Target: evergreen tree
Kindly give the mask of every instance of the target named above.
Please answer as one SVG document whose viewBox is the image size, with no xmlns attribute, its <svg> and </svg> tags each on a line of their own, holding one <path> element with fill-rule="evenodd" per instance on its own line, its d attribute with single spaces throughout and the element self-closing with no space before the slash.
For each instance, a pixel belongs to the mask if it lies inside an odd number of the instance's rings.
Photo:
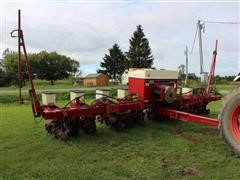
<svg viewBox="0 0 240 180">
<path fill-rule="evenodd" d="M 108 75 L 109 77 L 109 78 L 117 80 L 117 79 L 120 80 L 122 74 L 126 67 L 126 58 L 124 54 L 121 50 L 118 44 L 114 44 L 112 48 L 109 49 L 109 54 L 105 54 L 104 59 L 103 57 L 103 62 L 100 63 L 100 67 L 103 68 L 96 71 L 99 73 L 102 73 Z"/>
<path fill-rule="evenodd" d="M 128 53 L 127 51 L 128 62 L 128 66 L 131 68 L 151 68 L 154 59 L 152 54 L 151 52 L 151 48 L 150 48 L 148 39 L 146 38 L 141 25 L 139 25 L 138 24 L 137 29 L 133 34 L 133 35 L 129 41 L 130 43 L 130 47 Z"/>
</svg>

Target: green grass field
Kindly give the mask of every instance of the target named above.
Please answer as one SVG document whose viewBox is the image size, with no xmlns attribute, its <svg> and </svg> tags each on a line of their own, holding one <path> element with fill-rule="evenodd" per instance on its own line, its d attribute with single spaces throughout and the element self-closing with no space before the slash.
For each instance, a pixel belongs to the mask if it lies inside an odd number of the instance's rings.
<svg viewBox="0 0 240 180">
<path fill-rule="evenodd" d="M 60 89 L 67 89 L 82 88 L 86 88 L 87 86 L 82 85 L 78 84 L 74 84 L 69 80 L 60 80 L 56 81 L 54 85 L 51 85 L 49 81 L 43 80 L 33 80 L 34 82 L 35 88 L 38 90 Z M 0 90 L 17 90 L 19 89 L 15 86 L 10 86 L 6 87 L 0 87 Z M 23 86 L 22 90 L 28 90 L 30 85 L 29 85 L 28 81 L 25 86 Z M 107 87 L 121 87 L 123 86 L 121 85 L 111 85 Z M 95 87 L 93 88 L 97 88 L 99 87 Z"/>
<path fill-rule="evenodd" d="M 223 91 L 229 91 L 233 89 L 233 87 L 234 87 L 238 84 L 217 84 L 216 87 L 218 90 Z"/>
<path fill-rule="evenodd" d="M 70 80 L 60 80 L 56 81 L 54 85 L 51 85 L 49 81 L 44 80 L 40 80 L 36 79 L 38 80 L 34 80 L 34 84 L 36 89 L 38 90 L 55 89 L 67 89 L 80 88 L 84 88 L 85 86 L 77 84 L 73 84 Z M 228 84 L 217 84 L 216 86 L 217 88 L 225 91 L 226 90 L 231 90 L 234 85 L 234 83 L 230 83 Z M 0 90 L 17 90 L 19 89 L 15 86 L 10 86 L 6 87 L 0 87 Z M 25 86 L 21 89 L 25 90 L 28 90 L 29 88 L 29 83 L 27 82 Z M 122 85 L 112 85 L 109 87 L 122 87 Z M 197 85 L 195 81 L 194 87 L 196 85 Z"/>
<path fill-rule="evenodd" d="M 97 134 L 93 136 L 82 134 L 79 136 L 63 141 L 55 139 L 45 131 L 43 120 L 37 123 L 33 120 L 30 105 L 1 104 L 0 112 L 1 116 L 0 125 L 0 179 L 7 179 L 83 179 L 165 179 L 239 179 L 240 175 L 240 161 L 228 150 L 223 141 L 219 136 L 218 130 L 202 125 L 182 122 L 175 120 L 167 120 L 160 122 L 153 122 L 149 121 L 145 126 L 137 126 L 123 132 L 116 132 L 108 128 L 103 125 L 97 124 Z M 211 112 L 211 117 L 217 117 L 218 112 L 221 102 L 214 102 L 209 105 Z M 66 102 L 61 101 L 59 104 L 64 105 Z"/>
<path fill-rule="evenodd" d="M 41 80 L 33 80 L 34 82 L 35 87 L 39 89 L 61 89 L 72 88 L 74 85 L 70 82 L 72 81 L 67 80 L 55 81 L 57 82 L 53 85 L 51 85 L 49 81 Z M 0 90 L 15 90 L 18 88 L 15 86 L 10 86 L 6 87 L 0 87 Z M 29 87 L 29 83 L 27 82 L 25 86 L 21 89 L 28 89 Z M 82 86 L 79 85 L 75 85 L 80 87 Z"/>
</svg>

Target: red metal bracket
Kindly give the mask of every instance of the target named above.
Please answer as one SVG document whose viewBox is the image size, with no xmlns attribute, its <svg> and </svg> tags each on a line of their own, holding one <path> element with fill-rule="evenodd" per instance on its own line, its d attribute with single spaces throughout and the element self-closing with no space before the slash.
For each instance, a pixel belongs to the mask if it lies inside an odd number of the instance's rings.
<svg viewBox="0 0 240 180">
<path fill-rule="evenodd" d="M 219 125 L 219 121 L 216 119 L 206 117 L 202 116 L 195 115 L 193 114 L 180 111 L 179 111 L 172 109 L 161 107 L 158 109 L 158 113 L 164 116 L 178 120 L 185 121 L 189 121 L 191 122 L 203 124 L 214 127 L 218 127 Z"/>
</svg>

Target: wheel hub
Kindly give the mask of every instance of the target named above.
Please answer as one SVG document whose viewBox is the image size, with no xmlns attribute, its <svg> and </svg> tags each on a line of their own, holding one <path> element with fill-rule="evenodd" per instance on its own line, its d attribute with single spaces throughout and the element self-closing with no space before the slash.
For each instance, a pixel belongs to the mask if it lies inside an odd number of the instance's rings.
<svg viewBox="0 0 240 180">
<path fill-rule="evenodd" d="M 234 137 L 239 144 L 240 144 L 240 104 L 237 104 L 237 105 L 234 109 L 231 114 L 230 125 L 231 130 Z"/>
</svg>

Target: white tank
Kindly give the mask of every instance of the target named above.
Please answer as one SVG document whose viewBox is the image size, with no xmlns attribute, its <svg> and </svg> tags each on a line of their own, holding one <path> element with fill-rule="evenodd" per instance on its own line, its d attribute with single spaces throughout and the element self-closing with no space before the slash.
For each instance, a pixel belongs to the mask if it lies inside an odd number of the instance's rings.
<svg viewBox="0 0 240 180">
<path fill-rule="evenodd" d="M 106 89 L 97 89 L 96 92 L 96 99 L 98 99 L 106 96 L 103 95 L 107 95 L 108 97 L 110 90 Z"/>
<path fill-rule="evenodd" d="M 137 69 L 133 71 L 129 71 L 128 76 L 129 77 L 144 79 L 157 79 L 161 80 L 161 79 L 165 80 L 172 79 L 170 80 L 175 79 L 177 80 L 178 78 L 178 72 L 176 71 L 168 70 L 164 70 L 148 69 Z"/>
<path fill-rule="evenodd" d="M 128 94 L 129 96 L 129 92 L 128 89 L 118 89 L 117 92 L 117 97 L 119 98 L 123 98 L 127 96 Z"/>
<path fill-rule="evenodd" d="M 43 92 L 42 93 L 42 104 L 45 105 L 54 105 L 56 102 L 56 93 L 55 92 L 45 91 Z"/>
<path fill-rule="evenodd" d="M 72 100 L 78 97 L 82 96 L 81 98 L 83 101 L 84 97 L 83 94 L 84 96 L 84 91 L 78 90 L 71 90 L 70 93 L 70 100 Z"/>
</svg>

